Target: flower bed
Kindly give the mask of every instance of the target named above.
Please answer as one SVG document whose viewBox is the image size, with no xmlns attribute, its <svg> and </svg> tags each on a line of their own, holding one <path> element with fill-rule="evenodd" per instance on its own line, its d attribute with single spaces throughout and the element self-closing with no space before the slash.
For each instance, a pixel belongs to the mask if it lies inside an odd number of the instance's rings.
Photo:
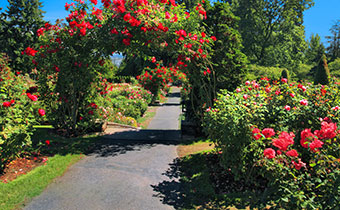
<svg viewBox="0 0 340 210">
<path fill-rule="evenodd" d="M 205 116 L 205 131 L 215 143 L 217 147 L 222 153 L 221 161 L 224 167 L 232 172 L 236 180 L 243 180 L 247 182 L 256 184 L 258 179 L 266 179 L 268 183 L 263 198 L 269 205 L 273 201 L 277 206 L 287 209 L 318 208 L 331 209 L 339 205 L 340 201 L 338 196 L 340 191 L 339 168 L 339 161 L 340 153 L 337 137 L 339 132 L 336 124 L 339 120 L 339 85 L 334 83 L 329 86 L 314 86 L 310 84 L 289 83 L 284 79 L 279 82 L 270 83 L 267 78 L 263 78 L 259 81 L 247 82 L 232 92 L 222 92 L 215 102 L 215 107 L 207 109 Z"/>
<path fill-rule="evenodd" d="M 8 66 L 8 59 L 5 55 L 0 55 L 0 175 L 7 164 L 22 152 L 25 148 L 31 144 L 31 140 L 30 137 L 33 131 L 33 126 L 37 119 L 44 118 L 45 110 L 41 107 L 38 99 L 39 95 L 36 91 L 35 84 L 28 77 L 20 75 L 15 75 Z"/>
<path fill-rule="evenodd" d="M 134 85 L 126 83 L 119 83 L 115 84 L 109 83 L 104 79 L 100 84 L 99 92 L 98 96 L 95 101 L 98 109 L 99 118 L 108 121 L 115 122 L 123 124 L 131 125 L 137 127 L 137 123 L 136 120 L 143 116 L 147 109 L 149 103 L 151 103 L 152 96 L 151 92 L 146 90 L 142 87 L 138 85 Z"/>
</svg>

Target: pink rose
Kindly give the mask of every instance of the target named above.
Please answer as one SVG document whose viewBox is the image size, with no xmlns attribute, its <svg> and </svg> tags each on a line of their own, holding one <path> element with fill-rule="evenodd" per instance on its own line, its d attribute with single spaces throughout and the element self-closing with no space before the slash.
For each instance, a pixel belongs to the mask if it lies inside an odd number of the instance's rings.
<svg viewBox="0 0 340 210">
<path fill-rule="evenodd" d="M 291 109 L 292 108 L 288 105 L 287 104 L 284 108 L 285 110 L 290 111 Z"/>
<path fill-rule="evenodd" d="M 305 99 L 304 99 L 300 101 L 300 104 L 306 106 L 308 105 L 308 101 Z"/>
<path fill-rule="evenodd" d="M 43 109 L 39 109 L 38 112 L 40 116 L 44 116 L 45 114 L 45 110 Z"/>
</svg>

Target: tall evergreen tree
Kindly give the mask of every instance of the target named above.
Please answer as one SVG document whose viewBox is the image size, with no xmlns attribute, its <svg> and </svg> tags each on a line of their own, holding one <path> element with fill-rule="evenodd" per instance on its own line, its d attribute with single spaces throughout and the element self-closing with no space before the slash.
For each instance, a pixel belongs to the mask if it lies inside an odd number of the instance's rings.
<svg viewBox="0 0 340 210">
<path fill-rule="evenodd" d="M 7 8 L 0 16 L 0 46 L 2 46 L 1 52 L 5 53 L 10 57 L 11 61 L 10 65 L 13 69 L 29 73 L 31 66 L 22 59 L 21 53 L 25 48 L 30 47 L 36 47 L 37 39 L 36 31 L 41 27 L 44 22 L 43 19 L 42 3 L 38 0 L 8 0 L 9 4 Z"/>
<path fill-rule="evenodd" d="M 335 60 L 335 59 L 340 57 L 340 20 L 337 20 L 335 24 L 331 27 L 330 32 L 331 32 L 331 36 L 326 36 L 326 39 L 328 39 L 329 47 L 327 47 L 327 54 L 331 61 Z"/>
<path fill-rule="evenodd" d="M 314 64 L 318 62 L 320 58 L 325 52 L 325 48 L 323 44 L 321 42 L 321 38 L 317 33 L 316 35 L 312 34 L 309 41 L 307 42 L 308 46 L 308 47 L 305 54 L 307 64 Z"/>
<path fill-rule="evenodd" d="M 330 77 L 330 73 L 327 62 L 326 56 L 323 54 L 319 61 L 318 66 L 317 64 L 315 75 L 314 84 L 318 84 L 327 85 L 329 84 Z"/>
<path fill-rule="evenodd" d="M 226 89 L 233 90 L 240 82 L 242 78 L 246 72 L 247 57 L 242 52 L 242 40 L 240 35 L 237 29 L 238 27 L 239 18 L 235 16 L 231 10 L 229 3 L 224 3 L 216 2 L 213 6 L 208 2 L 206 3 L 207 19 L 205 20 L 207 31 L 210 31 L 217 39 L 213 48 L 212 61 L 214 64 L 214 69 L 216 73 L 217 82 L 216 85 L 217 89 Z"/>
</svg>

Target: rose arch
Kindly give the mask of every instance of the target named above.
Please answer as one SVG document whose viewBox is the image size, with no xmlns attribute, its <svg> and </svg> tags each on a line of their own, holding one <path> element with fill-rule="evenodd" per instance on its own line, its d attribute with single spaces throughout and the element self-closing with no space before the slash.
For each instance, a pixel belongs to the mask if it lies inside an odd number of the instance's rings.
<svg viewBox="0 0 340 210">
<path fill-rule="evenodd" d="M 98 7 L 97 0 L 85 1 L 77 0 L 70 4 L 66 3 L 65 8 L 69 13 L 65 21 L 52 25 L 47 23 L 37 31 L 41 45 L 39 49 L 27 48 L 24 52 L 25 56 L 30 56 L 36 67 L 35 73 L 38 80 L 41 94 L 51 108 L 50 113 L 55 127 L 65 129 L 72 133 L 93 122 L 91 100 L 95 91 L 95 83 L 99 78 L 100 70 L 106 58 L 116 52 L 139 56 L 151 61 L 154 65 L 146 69 L 138 78 L 149 89 L 156 89 L 169 82 L 172 75 L 180 75 L 187 79 L 186 89 L 189 93 L 196 116 L 201 116 L 205 107 L 211 106 L 215 93 L 215 79 L 209 53 L 212 45 L 216 38 L 202 27 L 200 23 L 207 16 L 203 6 L 205 1 L 198 3 L 194 10 L 188 12 L 183 5 L 179 5 L 173 0 L 101 0 L 102 6 Z M 166 55 L 166 59 L 158 55 Z"/>
</svg>

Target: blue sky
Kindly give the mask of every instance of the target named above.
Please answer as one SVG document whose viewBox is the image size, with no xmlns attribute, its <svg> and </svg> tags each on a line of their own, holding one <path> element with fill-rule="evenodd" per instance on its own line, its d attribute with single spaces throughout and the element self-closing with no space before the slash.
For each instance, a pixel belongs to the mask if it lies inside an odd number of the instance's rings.
<svg viewBox="0 0 340 210">
<path fill-rule="evenodd" d="M 310 38 L 311 34 L 315 34 L 318 33 L 321 37 L 323 42 L 327 45 L 326 42 L 325 36 L 331 35 L 330 34 L 329 30 L 334 24 L 336 20 L 340 20 L 340 0 L 314 0 L 315 4 L 314 7 L 311 8 L 304 13 L 304 22 L 306 34 L 306 38 Z"/>
<path fill-rule="evenodd" d="M 340 0 L 314 0 L 316 4 L 312 8 L 306 11 L 304 15 L 304 22 L 306 33 L 306 38 L 309 38 L 314 32 L 314 34 L 318 33 L 321 37 L 323 41 L 327 46 L 325 36 L 330 35 L 329 30 L 336 20 L 340 19 Z M 43 3 L 43 10 L 47 12 L 44 15 L 46 20 L 53 22 L 59 18 L 65 18 L 68 13 L 64 9 L 65 4 L 66 2 L 70 3 L 70 0 L 41 0 Z M 7 0 L 0 0 L 0 7 L 4 8 L 8 5 Z M 100 0 L 97 1 L 100 2 Z"/>
</svg>

